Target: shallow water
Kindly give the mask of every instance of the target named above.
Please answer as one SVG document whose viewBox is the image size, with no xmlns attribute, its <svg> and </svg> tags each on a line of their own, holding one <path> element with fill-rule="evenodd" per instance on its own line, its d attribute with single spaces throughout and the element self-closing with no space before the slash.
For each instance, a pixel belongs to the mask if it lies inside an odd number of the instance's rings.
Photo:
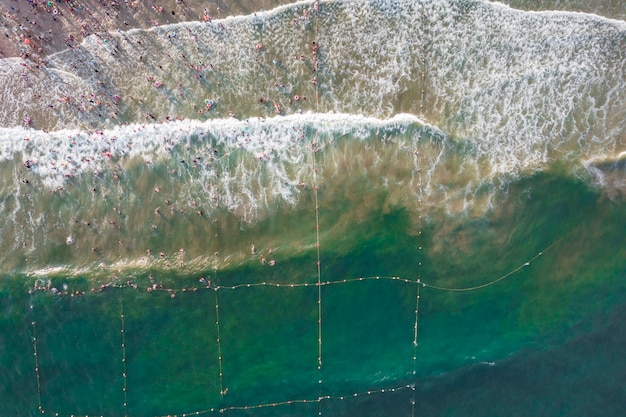
<svg viewBox="0 0 626 417">
<path fill-rule="evenodd" d="M 1 370 L 0 415 L 195 415 L 225 413 L 236 415 L 582 415 L 618 415 L 625 403 L 620 381 L 626 267 L 624 173 L 626 103 L 624 94 L 626 25 L 619 13 L 522 12 L 494 2 L 442 1 L 395 1 L 321 2 L 305 2 L 207 24 L 189 23 L 89 38 L 78 48 L 51 56 L 43 69 L 31 72 L 14 60 L 4 60 L 2 98 L 23 105 L 3 108 L 0 135 Z M 22 127 L 23 117 L 32 117 L 29 129 Z"/>
</svg>

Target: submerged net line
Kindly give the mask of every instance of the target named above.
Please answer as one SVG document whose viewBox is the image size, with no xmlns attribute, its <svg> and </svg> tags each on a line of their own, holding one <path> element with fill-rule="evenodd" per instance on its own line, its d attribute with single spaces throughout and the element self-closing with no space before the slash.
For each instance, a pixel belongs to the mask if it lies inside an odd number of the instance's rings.
<svg viewBox="0 0 626 417">
<path fill-rule="evenodd" d="M 413 332 L 413 341 L 412 376 L 415 381 L 417 374 L 417 354 L 419 327 L 419 303 L 421 294 L 422 244 L 422 216 L 420 212 L 418 215 L 418 253 L 417 278 L 416 283 L 417 283 L 415 303 L 415 316 Z M 421 80 L 421 90 L 419 110 L 423 119 L 426 119 L 424 113 L 425 91 L 426 61 L 426 41 L 422 40 L 420 49 L 422 61 Z M 416 407 L 416 397 L 415 386 L 412 386 L 411 409 L 411 417 L 415 417 Z M 422 33 L 427 34 L 426 15 L 425 8 L 421 13 L 421 23 L 424 30 Z M 421 167 L 418 166 L 417 172 L 418 184 L 418 189 L 422 191 L 422 182 Z M 420 207 L 422 203 L 421 194 L 418 199 Z M 422 133 L 420 131 L 420 143 Z M 413 151 L 416 153 L 417 149 Z"/>
<path fill-rule="evenodd" d="M 316 155 L 317 149 L 315 149 L 316 143 L 313 142 L 311 152 L 312 152 L 313 170 L 313 187 L 315 208 L 316 236 L 316 252 L 317 260 L 316 264 L 317 270 L 317 298 L 318 332 L 318 355 L 317 362 L 318 376 L 319 398 L 322 398 L 322 323 L 322 283 L 321 278 L 320 237 L 319 214 L 319 201 L 318 196 L 317 173 Z M 318 415 L 322 416 L 321 406 L 321 402 L 318 411 Z"/>
<path fill-rule="evenodd" d="M 127 406 L 127 380 L 126 357 L 125 329 L 124 305 L 122 296 L 120 299 L 120 311 L 121 333 L 121 358 L 123 373 L 122 372 L 123 381 L 123 385 L 122 389 L 124 402 L 123 401 L 124 417 L 128 417 Z"/>
<path fill-rule="evenodd" d="M 531 258 L 511 271 L 497 278 L 484 283 L 479 285 L 467 287 L 448 287 L 438 286 L 433 284 L 427 283 L 422 283 L 423 287 L 428 287 L 436 290 L 454 292 L 467 292 L 482 289 L 494 285 L 518 272 L 524 268 L 531 265 L 532 262 L 543 255 L 544 252 L 547 251 L 560 242 L 560 239 L 551 244 Z"/>
<path fill-rule="evenodd" d="M 150 287 L 146 291 L 155 293 L 164 292 L 172 294 L 210 290 L 216 291 L 225 290 L 236 290 L 245 288 L 264 287 L 289 288 L 310 287 L 321 287 L 339 285 L 365 281 L 393 281 L 425 287 L 440 291 L 459 292 L 467 292 L 482 289 L 494 285 L 519 272 L 529 266 L 546 252 L 562 241 L 558 239 L 510 271 L 504 274 L 477 285 L 464 287 L 449 287 L 437 285 L 423 280 L 419 275 L 417 279 L 393 275 L 375 275 L 324 281 L 303 283 L 293 282 L 280 283 L 267 281 L 252 283 L 244 283 L 232 285 L 221 285 L 209 280 L 206 285 L 174 288 L 158 287 L 154 288 Z M 138 289 L 138 285 L 129 281 L 125 284 L 108 284 L 100 287 L 98 292 L 103 292 L 104 289 Z M 78 296 L 88 294 L 84 292 L 76 293 L 58 292 L 56 296 Z M 32 295 L 37 292 L 48 292 L 47 288 L 37 287 L 29 291 Z M 421 261 L 418 261 L 418 267 L 421 267 Z M 423 250 L 420 245 L 419 250 Z"/>
<path fill-rule="evenodd" d="M 316 264 L 317 268 L 317 303 L 318 307 L 317 311 L 318 319 L 318 355 L 317 359 L 318 381 L 318 398 L 323 398 L 322 394 L 323 390 L 322 383 L 322 301 L 320 242 L 319 209 L 319 202 L 317 176 L 317 149 L 319 138 L 319 132 L 316 128 L 315 139 L 311 146 L 312 161 L 313 167 L 313 186 L 315 210 L 316 235 L 316 252 L 317 260 Z M 314 77 L 312 81 L 315 89 L 315 108 L 317 113 L 319 113 L 319 81 L 317 77 L 319 66 L 318 53 L 319 29 L 318 25 L 319 21 L 319 0 L 315 0 L 314 7 L 314 39 L 312 47 L 314 62 Z M 318 416 L 322 416 L 321 400 L 318 404 Z"/>
<path fill-rule="evenodd" d="M 45 413 L 42 407 L 41 394 L 41 381 L 39 369 L 39 363 L 37 345 L 36 327 L 36 322 L 32 320 L 31 324 L 32 330 L 32 339 L 34 355 L 35 367 L 35 371 L 37 391 L 38 411 L 41 413 Z"/>
<path fill-rule="evenodd" d="M 217 344 L 217 353 L 219 376 L 220 395 L 223 397 L 226 393 L 224 388 L 223 377 L 223 368 L 222 359 L 221 342 L 220 331 L 219 308 L 219 302 L 218 293 L 216 290 L 215 295 L 216 323 L 215 321 L 217 336 L 216 342 Z"/>
<path fill-rule="evenodd" d="M 265 403 L 248 406 L 232 406 L 220 408 L 213 408 L 208 410 L 185 413 L 175 415 L 171 417 L 187 417 L 195 415 L 199 415 L 216 412 L 223 413 L 229 411 L 238 411 L 251 410 L 298 404 L 320 404 L 327 400 L 345 400 L 351 398 L 356 398 L 365 396 L 399 391 L 407 389 L 414 389 L 414 385 L 410 384 L 390 388 L 376 389 L 372 389 L 364 391 L 356 392 L 344 395 L 324 395 L 317 398 L 307 399 L 298 399 L 269 403 Z M 160 416 L 163 417 L 170 417 L 168 416 Z"/>
<path fill-rule="evenodd" d="M 211 282 L 204 286 L 173 288 L 162 288 L 150 289 L 151 292 L 159 292 L 176 293 L 191 292 L 205 290 L 236 290 L 244 288 L 265 287 L 287 288 L 310 287 L 320 287 L 338 285 L 364 281 L 393 281 L 426 287 L 441 291 L 460 292 L 472 291 L 482 289 L 493 285 L 519 272 L 524 268 L 529 266 L 546 252 L 562 241 L 560 239 L 553 242 L 542 250 L 520 264 L 509 272 L 487 281 L 478 285 L 465 287 L 448 287 L 436 285 L 423 280 L 420 276 L 416 279 L 399 276 L 389 275 L 379 275 L 365 276 L 335 280 L 321 281 L 313 283 L 285 283 L 264 281 L 256 283 L 245 283 L 233 285 L 215 285 Z M 114 288 L 128 288 L 128 285 L 119 285 Z M 418 261 L 418 266 L 421 267 L 421 261 Z M 420 245 L 419 250 L 422 250 Z"/>
<path fill-rule="evenodd" d="M 392 393 L 409 389 L 415 390 L 414 384 L 406 384 L 388 388 L 372 389 L 349 393 L 342 395 L 326 395 L 316 398 L 305 399 L 306 398 L 264 403 L 252 405 L 237 406 L 217 407 L 189 412 L 163 415 L 157 417 L 187 417 L 199 415 L 204 415 L 217 413 L 221 414 L 234 411 L 248 411 L 292 405 L 305 404 L 320 404 L 326 401 L 340 400 L 340 401 L 368 396 L 379 394 Z M 92 414 L 85 415 L 69 413 L 51 413 L 45 412 L 42 408 L 41 413 L 54 415 L 56 417 L 99 417 Z"/>
<path fill-rule="evenodd" d="M 268 282 L 242 284 L 230 286 L 217 285 L 213 286 L 210 282 L 207 286 L 201 287 L 174 289 L 157 289 L 151 291 L 160 292 L 193 292 L 201 290 L 215 290 L 217 339 L 220 394 L 223 398 L 227 391 L 223 383 L 223 369 L 221 345 L 221 338 L 219 334 L 219 314 L 218 291 L 223 290 L 231 291 L 245 288 L 266 287 L 281 288 L 318 287 L 318 305 L 321 305 L 321 287 L 369 281 L 390 281 L 404 284 L 417 285 L 416 291 L 415 320 L 413 330 L 413 377 L 416 373 L 419 320 L 419 302 L 421 298 L 421 288 L 430 288 L 438 291 L 457 292 L 463 292 L 479 290 L 496 284 L 526 268 L 561 241 L 557 240 L 509 272 L 488 281 L 482 284 L 470 287 L 444 287 L 424 282 L 421 278 L 421 257 L 418 262 L 418 279 L 405 278 L 398 276 L 370 276 L 332 281 L 321 281 L 321 270 L 319 275 L 320 281 L 316 283 L 289 283 L 285 284 Z M 321 414 L 321 404 L 327 400 L 344 400 L 379 393 L 393 392 L 406 389 L 412 389 L 412 398 L 411 403 L 412 415 L 415 415 L 415 384 L 409 384 L 391 388 L 372 389 L 341 395 L 324 395 L 321 391 L 321 371 L 320 374 L 320 393 L 317 398 L 305 399 L 294 399 L 249 405 L 218 407 L 179 414 L 167 414 L 167 416 L 188 416 L 233 411 L 250 410 L 299 404 L 313 403 L 319 405 L 318 414 Z M 36 334 L 36 321 L 31 321 L 37 392 L 38 410 L 42 415 L 47 414 L 62 417 L 89 417 L 70 413 L 65 414 L 49 412 L 43 407 L 41 391 L 41 379 L 38 355 L 38 340 Z M 122 389 L 123 397 L 123 415 L 127 417 L 127 381 L 124 303 L 120 297 L 121 355 L 123 383 Z M 321 307 L 318 318 L 318 351 L 320 355 L 318 365 L 321 370 Z M 111 287 L 118 290 L 137 289 L 136 285 L 118 285 Z"/>
</svg>

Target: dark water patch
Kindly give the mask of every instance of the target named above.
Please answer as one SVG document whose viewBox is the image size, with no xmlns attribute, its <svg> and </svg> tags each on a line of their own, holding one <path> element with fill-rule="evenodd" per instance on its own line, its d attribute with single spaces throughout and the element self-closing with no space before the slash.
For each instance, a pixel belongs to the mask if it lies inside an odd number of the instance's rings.
<svg viewBox="0 0 626 417">
<path fill-rule="evenodd" d="M 524 349 L 510 358 L 493 364 L 479 364 L 430 380 L 419 382 L 417 388 L 417 409 L 422 416 L 496 416 L 501 415 L 522 416 L 535 415 L 568 416 L 593 415 L 620 416 L 625 405 L 624 386 L 625 365 L 620 355 L 626 345 L 624 328 L 626 310 L 622 304 L 607 314 L 597 315 L 590 319 L 594 330 L 575 337 L 566 343 L 539 350 L 532 348 Z M 625 294 L 622 290 L 622 302 Z"/>
<path fill-rule="evenodd" d="M 224 402 L 230 405 L 253 404 L 259 401 L 270 403 L 295 398 L 309 398 L 316 387 L 317 343 L 317 289 L 309 287 L 297 288 L 246 288 L 240 291 L 219 291 L 221 335 L 224 378 L 224 387 L 229 390 Z"/>
<path fill-rule="evenodd" d="M 0 278 L 0 376 L 0 415 L 34 415 L 37 411 L 37 389 L 35 377 L 35 361 L 33 355 L 32 335 L 31 326 L 32 317 L 30 313 L 25 282 L 6 275 Z"/>
<path fill-rule="evenodd" d="M 119 311 L 112 306 L 108 298 L 94 296 L 72 297 L 59 297 L 51 300 L 44 294 L 33 295 L 33 313 L 36 321 L 37 347 L 41 385 L 41 400 L 44 410 L 66 414 L 78 413 L 87 415 L 94 414 L 122 415 L 122 367 L 119 349 L 121 341 L 120 336 Z"/>
<path fill-rule="evenodd" d="M 158 415 L 163 414 L 163 405 L 167 404 L 168 412 L 180 413 L 190 410 L 204 409 L 217 403 L 220 397 L 215 305 L 213 291 L 180 293 L 173 297 L 168 293 L 151 294 L 128 290 L 123 295 L 126 329 L 125 334 L 128 383 L 128 414 Z"/>
<path fill-rule="evenodd" d="M 323 378 L 325 391 L 337 395 L 359 391 L 364 380 L 369 380 L 370 385 L 377 386 L 386 385 L 411 373 L 412 365 L 415 292 L 404 283 L 391 283 L 383 281 L 373 281 L 361 282 L 357 281 L 349 284 L 341 284 L 335 287 L 326 287 L 322 293 L 323 305 L 322 313 L 323 323 Z"/>
</svg>

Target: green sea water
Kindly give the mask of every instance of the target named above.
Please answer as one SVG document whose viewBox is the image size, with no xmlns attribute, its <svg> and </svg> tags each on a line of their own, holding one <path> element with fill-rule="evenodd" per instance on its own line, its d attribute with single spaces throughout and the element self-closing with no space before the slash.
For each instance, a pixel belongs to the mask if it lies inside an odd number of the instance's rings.
<svg viewBox="0 0 626 417">
<path fill-rule="evenodd" d="M 577 378 L 609 379 L 619 366 L 620 343 L 598 346 L 599 352 L 593 351 L 593 337 L 619 337 L 619 315 L 626 296 L 624 281 L 623 203 L 606 199 L 582 183 L 553 174 L 541 174 L 520 181 L 511 188 L 500 210 L 478 219 L 445 218 L 425 224 L 421 235 L 411 232 L 415 226 L 401 206 L 384 213 L 381 207 L 373 207 L 361 221 L 353 221 L 342 245 L 334 245 L 338 238 L 321 240 L 322 277 L 327 280 L 376 275 L 395 275 L 416 279 L 418 270 L 423 281 L 454 287 L 468 287 L 509 272 L 557 241 L 530 265 L 491 287 L 459 294 L 423 287 L 420 298 L 416 377 L 412 376 L 413 336 L 416 284 L 379 280 L 331 285 L 322 287 L 323 366 L 321 372 L 322 394 L 339 396 L 370 389 L 394 387 L 406 383 L 416 384 L 418 412 L 422 400 L 431 415 L 462 415 L 479 400 L 470 394 L 485 385 L 496 394 L 521 384 L 526 391 L 552 382 L 557 388 L 569 373 L 547 372 L 541 366 L 554 366 L 553 361 L 571 362 L 570 356 L 560 357 L 559 351 L 583 343 L 589 346 Z M 317 287 L 258 287 L 180 292 L 173 298 L 169 292 L 148 293 L 149 278 L 139 271 L 133 280 L 140 288 L 109 289 L 76 297 L 27 292 L 29 280 L 19 276 L 4 276 L 2 288 L 3 375 L 9 376 L 2 402 L 3 414 L 37 414 L 37 391 L 32 336 L 36 332 L 42 408 L 64 415 L 124 415 L 120 313 L 124 315 L 128 415 L 162 415 L 242 405 L 317 397 Z M 272 282 L 316 283 L 316 258 L 313 248 L 280 260 L 273 269 L 254 260 L 226 270 L 207 270 L 203 275 L 216 284 Z M 392 394 L 395 400 L 381 399 L 326 400 L 319 405 L 331 415 L 376 412 L 368 404 L 394 403 L 386 415 L 401 415 L 411 408 L 412 389 Z M 502 397 L 500 406 L 533 407 L 538 400 L 550 411 L 552 395 L 538 393 L 530 399 Z M 62 275 L 53 279 L 53 285 L 67 282 L 71 290 L 88 289 L 88 276 L 64 279 Z M 219 305 L 223 387 L 220 387 L 217 345 L 216 299 Z M 290 415 L 309 412 L 312 405 L 286 405 L 271 413 Z M 196 275 L 167 277 L 181 286 L 199 286 Z M 501 387 L 493 381 L 510 372 L 517 378 Z M 445 388 L 456 396 L 450 401 L 435 400 Z M 334 215 L 354 209 L 344 199 Z M 464 390 L 458 386 L 474 378 L 477 384 Z M 331 214 L 321 210 L 321 227 Z M 586 404 L 572 402 L 573 411 Z M 334 246 L 350 248 L 346 253 Z"/>
<path fill-rule="evenodd" d="M 0 416 L 165 416 L 169 415 L 298 416 L 619 416 L 626 405 L 624 348 L 626 292 L 625 107 L 624 82 L 626 30 L 619 11 L 605 10 L 612 20 L 589 13 L 523 12 L 487 1 L 399 1 L 308 2 L 206 25 L 193 23 L 88 38 L 80 47 L 49 57 L 45 69 L 21 80 L 19 63 L 3 59 L 5 87 L 4 101 L 25 103 L 17 109 L 3 106 L 0 141 Z M 513 5 L 533 10 L 549 8 L 529 1 Z M 33 116 L 31 128 L 16 127 L 25 115 Z M 579 10 L 574 2 L 559 2 L 556 6 Z M 210 97 L 217 106 L 198 113 Z"/>
</svg>

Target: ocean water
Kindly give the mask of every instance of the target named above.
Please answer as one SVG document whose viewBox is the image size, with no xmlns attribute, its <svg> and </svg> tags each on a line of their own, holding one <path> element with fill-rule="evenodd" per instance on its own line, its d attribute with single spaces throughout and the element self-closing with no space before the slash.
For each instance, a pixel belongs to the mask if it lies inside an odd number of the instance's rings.
<svg viewBox="0 0 626 417">
<path fill-rule="evenodd" d="M 377 0 L 341 1 L 301 1 L 248 15 L 90 36 L 80 46 L 49 56 L 41 68 L 17 59 L 0 59 L 0 220 L 0 415 L 119 416 L 211 415 L 287 416 L 304 415 L 351 416 L 619 416 L 626 405 L 624 346 L 626 299 L 626 14 L 622 3 L 525 2 Z"/>
</svg>

